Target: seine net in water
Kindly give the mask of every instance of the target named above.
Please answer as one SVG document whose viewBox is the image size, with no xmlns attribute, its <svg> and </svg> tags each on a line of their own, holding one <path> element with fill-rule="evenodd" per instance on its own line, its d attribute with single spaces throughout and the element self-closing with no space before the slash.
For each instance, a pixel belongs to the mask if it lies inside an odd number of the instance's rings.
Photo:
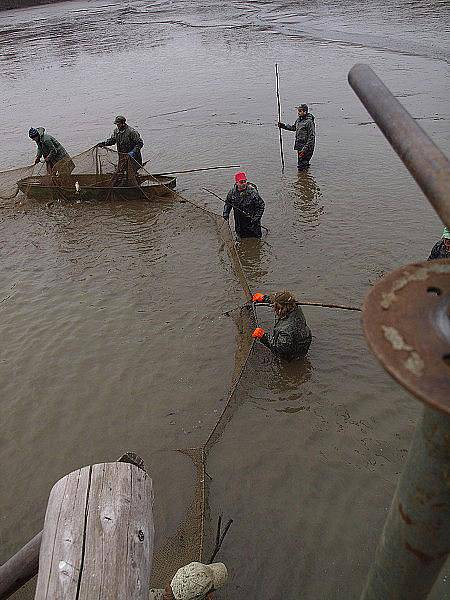
<svg viewBox="0 0 450 600">
<path fill-rule="evenodd" d="M 194 212 L 200 210 L 209 217 L 229 257 L 247 304 L 230 314 L 236 325 L 236 346 L 233 376 L 225 400 L 225 406 L 216 423 L 201 446 L 195 449 L 177 449 L 192 460 L 195 472 L 193 484 L 194 488 L 191 503 L 186 509 L 185 518 L 181 519 L 174 535 L 166 538 L 154 555 L 152 574 L 152 586 L 163 586 L 169 582 L 178 568 L 194 560 L 209 561 L 214 527 L 208 507 L 208 478 L 206 464 L 208 451 L 219 438 L 239 403 L 237 393 L 241 379 L 255 343 L 249 333 L 257 325 L 251 303 L 251 293 L 228 222 L 223 220 L 220 216 L 198 205 L 174 191 L 175 177 L 152 174 L 127 155 L 121 155 L 108 149 L 93 148 L 54 166 L 50 173 L 46 172 L 46 167 L 44 163 L 0 173 L 0 199 L 9 201 L 19 194 L 25 195 L 29 200 L 96 201 L 115 199 L 180 200 L 191 205 Z M 33 585 L 31 582 L 14 596 L 20 598 L 31 597 Z"/>
<path fill-rule="evenodd" d="M 0 199 L 6 201 L 11 200 L 21 193 L 31 200 L 38 200 L 96 201 L 116 199 L 126 200 L 145 199 L 156 200 L 167 195 L 168 190 L 175 186 L 175 177 L 161 175 L 152 175 L 127 154 L 121 154 L 106 148 L 94 147 L 73 157 L 66 157 L 59 161 L 50 169 L 44 163 L 0 172 Z"/>
</svg>

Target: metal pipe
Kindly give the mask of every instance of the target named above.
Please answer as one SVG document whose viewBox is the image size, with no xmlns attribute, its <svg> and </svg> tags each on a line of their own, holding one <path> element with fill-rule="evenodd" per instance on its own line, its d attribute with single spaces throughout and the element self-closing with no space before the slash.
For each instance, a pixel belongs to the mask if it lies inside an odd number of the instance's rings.
<svg viewBox="0 0 450 600">
<path fill-rule="evenodd" d="M 427 597 L 450 551 L 450 490 L 449 467 L 450 445 L 450 417 L 444 413 L 425 407 L 422 420 L 417 427 L 389 514 L 387 518 L 376 554 L 361 600 L 423 600 Z"/>
<path fill-rule="evenodd" d="M 391 282 L 388 276 L 374 288 L 366 299 L 363 312 L 366 336 L 377 357 L 391 374 L 425 403 L 423 417 L 416 430 L 383 531 L 361 600 L 423 600 L 427 598 L 450 551 L 450 416 L 446 402 L 438 404 L 439 410 L 435 410 L 435 388 L 441 390 L 448 378 L 443 355 L 437 356 L 439 368 L 426 370 L 434 379 L 428 382 L 432 387 L 424 387 L 424 374 L 407 386 L 404 370 L 413 366 L 404 353 L 411 350 L 416 360 L 435 363 L 436 348 L 440 348 L 438 331 L 430 330 L 430 317 L 439 309 L 429 304 L 423 295 L 438 287 L 428 288 L 420 277 L 428 271 L 415 264 L 416 269 L 408 279 L 408 267 L 404 271 L 402 280 Z M 450 227 L 450 162 L 368 66 L 357 63 L 348 74 L 349 83 L 421 188 L 443 222 Z M 381 299 L 393 296 L 402 310 L 396 321 L 397 327 L 392 327 L 392 302 L 384 303 Z M 420 326 L 429 328 L 431 350 L 427 351 L 427 344 L 417 342 L 417 331 Z M 443 263 L 433 275 L 440 282 L 439 293 L 445 296 L 447 289 Z M 419 282 L 425 289 L 416 290 L 411 287 L 412 282 Z M 398 352 L 402 352 L 405 360 L 398 362 Z M 411 293 L 415 300 L 411 310 Z M 414 278 L 418 268 L 421 276 Z"/>
<path fill-rule="evenodd" d="M 362 64 L 355 64 L 348 74 L 349 83 L 374 120 L 412 175 L 446 226 L 450 228 L 450 163 L 448 159 L 432 141 L 414 119 L 388 89 L 369 66 Z"/>
<path fill-rule="evenodd" d="M 9 597 L 20 588 L 28 581 L 38 573 L 39 555 L 42 537 L 42 530 L 6 562 L 0 566 L 0 600 L 4 600 Z"/>
</svg>

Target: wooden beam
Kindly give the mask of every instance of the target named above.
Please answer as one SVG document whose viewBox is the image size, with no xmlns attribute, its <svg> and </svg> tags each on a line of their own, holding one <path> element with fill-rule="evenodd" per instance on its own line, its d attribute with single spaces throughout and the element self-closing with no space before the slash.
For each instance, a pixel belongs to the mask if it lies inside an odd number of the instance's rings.
<svg viewBox="0 0 450 600">
<path fill-rule="evenodd" d="M 39 560 L 38 559 L 42 536 L 42 531 L 35 536 L 13 556 L 6 562 L 0 566 L 0 600 L 4 600 L 10 596 L 38 573 Z"/>
<path fill-rule="evenodd" d="M 77 470 L 57 482 L 51 491 L 46 514 L 39 560 L 39 572 L 35 600 L 65 599 L 120 598 L 147 599 L 153 552 L 154 528 L 152 510 L 153 496 L 151 480 L 143 470 L 130 463 L 117 462 L 99 464 Z"/>
</svg>

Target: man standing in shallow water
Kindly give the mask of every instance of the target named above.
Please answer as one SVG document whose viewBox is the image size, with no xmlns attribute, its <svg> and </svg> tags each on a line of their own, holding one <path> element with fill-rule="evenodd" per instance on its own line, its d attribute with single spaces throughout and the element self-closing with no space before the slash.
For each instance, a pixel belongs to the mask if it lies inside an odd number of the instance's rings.
<svg viewBox="0 0 450 600">
<path fill-rule="evenodd" d="M 298 117 L 293 125 L 289 125 L 279 122 L 278 123 L 278 128 L 296 132 L 294 148 L 298 154 L 298 170 L 302 171 L 306 169 L 310 166 L 310 160 L 314 152 L 315 144 L 315 119 L 313 115 L 308 112 L 308 107 L 306 104 L 302 104 L 297 107 Z"/>
<path fill-rule="evenodd" d="M 265 304 L 270 303 L 275 314 L 275 322 L 272 334 L 267 334 L 263 328 L 258 327 L 252 332 L 252 337 L 258 340 L 272 351 L 275 355 L 288 361 L 306 356 L 312 340 L 312 335 L 302 310 L 297 301 L 291 292 L 286 290 L 275 293 L 271 297 L 258 292 L 253 294 L 252 301 L 255 303 L 261 303 Z"/>
<path fill-rule="evenodd" d="M 247 181 L 247 175 L 243 172 L 239 172 L 235 174 L 235 184 L 232 189 L 228 192 L 223 211 L 223 219 L 228 220 L 231 210 L 234 209 L 234 218 L 236 234 L 240 238 L 246 238 L 251 237 L 262 238 L 261 223 L 261 218 L 264 212 L 265 204 L 263 200 L 260 196 L 256 185 Z"/>
</svg>

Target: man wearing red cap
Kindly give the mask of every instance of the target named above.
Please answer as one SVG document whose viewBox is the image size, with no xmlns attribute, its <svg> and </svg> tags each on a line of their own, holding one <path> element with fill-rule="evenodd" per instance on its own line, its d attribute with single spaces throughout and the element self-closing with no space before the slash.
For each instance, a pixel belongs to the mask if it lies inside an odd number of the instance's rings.
<svg viewBox="0 0 450 600">
<path fill-rule="evenodd" d="M 228 220 L 231 210 L 234 209 L 234 214 L 235 230 L 238 237 L 243 238 L 253 237 L 262 238 L 261 223 L 261 218 L 265 208 L 265 204 L 258 192 L 256 185 L 247 181 L 247 175 L 243 172 L 239 172 L 235 174 L 235 184 L 232 189 L 228 192 L 223 212 L 223 219 Z"/>
</svg>

